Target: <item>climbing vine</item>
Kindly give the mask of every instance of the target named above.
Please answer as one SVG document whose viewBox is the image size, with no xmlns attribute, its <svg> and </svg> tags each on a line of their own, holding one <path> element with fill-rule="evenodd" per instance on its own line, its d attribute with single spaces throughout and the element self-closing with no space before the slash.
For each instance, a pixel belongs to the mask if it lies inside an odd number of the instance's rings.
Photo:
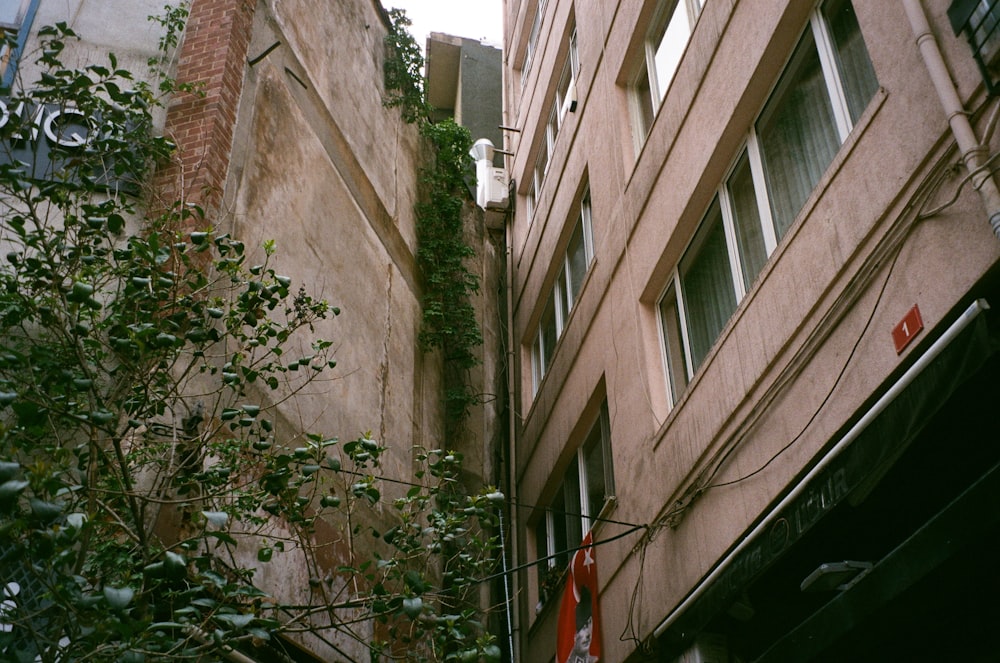
<svg viewBox="0 0 1000 663">
<path fill-rule="evenodd" d="M 463 229 L 463 202 L 467 196 L 465 180 L 470 170 L 471 158 L 468 153 L 471 143 L 470 132 L 450 119 L 435 123 L 428 121 L 430 107 L 426 102 L 420 72 L 424 62 L 420 50 L 406 28 L 411 24 L 404 11 L 393 9 L 388 12 L 392 24 L 386 39 L 387 51 L 385 69 L 386 107 L 402 107 L 403 118 L 408 122 L 418 124 L 421 134 L 434 147 L 431 162 L 420 174 L 421 199 L 415 207 L 418 243 L 417 259 L 424 283 L 423 316 L 420 340 L 425 351 L 441 350 L 445 363 L 445 394 L 446 422 L 449 434 L 457 431 L 478 399 L 468 383 L 468 371 L 480 362 L 474 350 L 483 343 L 471 298 L 479 289 L 478 277 L 467 268 L 466 262 L 476 254 L 465 241 Z"/>
<path fill-rule="evenodd" d="M 411 23 L 404 10 L 393 8 L 387 11 L 390 21 L 389 31 L 385 39 L 386 55 L 383 67 L 386 96 L 384 103 L 387 108 L 400 107 L 405 122 L 412 123 L 425 121 L 430 109 L 425 99 L 421 70 L 425 63 L 419 47 L 408 30 Z"/>
</svg>

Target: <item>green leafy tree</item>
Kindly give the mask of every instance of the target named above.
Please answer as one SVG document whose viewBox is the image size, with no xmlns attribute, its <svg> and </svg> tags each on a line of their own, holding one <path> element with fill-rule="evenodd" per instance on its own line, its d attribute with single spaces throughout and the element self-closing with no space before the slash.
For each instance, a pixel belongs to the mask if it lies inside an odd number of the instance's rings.
<svg viewBox="0 0 1000 663">
<path fill-rule="evenodd" d="M 62 24 L 40 30 L 39 83 L 12 91 L 7 108 L 19 108 L 0 129 L 0 142 L 13 150 L 0 163 L 0 447 L 0 659 L 18 661 L 220 660 L 235 650 L 252 652 L 284 633 L 333 631 L 364 643 L 374 655 L 412 660 L 499 660 L 499 650 L 483 627 L 478 579 L 492 571 L 494 516 L 503 496 L 488 488 L 470 496 L 461 487 L 461 456 L 445 449 L 416 451 L 417 482 L 400 486 L 381 475 L 382 444 L 366 435 L 345 444 L 321 432 L 292 429 L 275 415 L 277 402 L 295 397 L 335 367 L 330 341 L 315 337 L 315 324 L 340 312 L 278 272 L 273 242 L 251 252 L 237 239 L 213 228 L 203 209 L 182 200 L 155 206 L 140 203 L 156 166 L 170 156 L 173 145 L 153 132 L 152 109 L 179 89 L 155 59 L 153 82 L 138 79 L 109 56 L 107 63 L 69 69 L 59 58 L 75 33 Z M 260 568 L 291 554 L 308 565 L 307 601 L 293 603 L 254 582 Z M 17 156 L 36 128 L 36 109 L 56 109 L 64 119 L 44 173 Z M 333 570 L 321 563 L 316 533 L 335 531 L 342 564 Z M 175 47 L 185 14 L 182 6 L 161 17 L 164 53 Z M 360 623 L 374 625 L 375 638 L 356 630 Z"/>
</svg>

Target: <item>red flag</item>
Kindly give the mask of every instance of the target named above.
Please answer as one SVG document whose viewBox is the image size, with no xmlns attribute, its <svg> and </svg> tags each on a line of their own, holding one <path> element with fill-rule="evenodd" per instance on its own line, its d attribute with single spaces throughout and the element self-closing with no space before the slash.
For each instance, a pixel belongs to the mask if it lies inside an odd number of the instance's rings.
<svg viewBox="0 0 1000 663">
<path fill-rule="evenodd" d="M 596 558 L 593 546 L 592 535 L 589 531 L 584 538 L 580 548 L 573 555 L 560 607 L 557 631 L 556 663 L 597 663 L 601 657 L 600 620 Z"/>
</svg>

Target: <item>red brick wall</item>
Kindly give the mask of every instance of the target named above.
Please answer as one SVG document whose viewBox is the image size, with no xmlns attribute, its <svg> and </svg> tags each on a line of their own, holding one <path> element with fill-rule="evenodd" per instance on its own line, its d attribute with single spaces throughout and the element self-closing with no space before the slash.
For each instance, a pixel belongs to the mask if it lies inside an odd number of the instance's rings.
<svg viewBox="0 0 1000 663">
<path fill-rule="evenodd" d="M 255 0 L 193 0 L 178 58 L 177 82 L 199 84 L 198 93 L 180 93 L 168 104 L 165 133 L 175 141 L 177 149 L 173 162 L 158 174 L 157 194 L 167 207 L 178 199 L 200 204 L 210 216 L 218 210 L 230 157 L 255 4 Z"/>
</svg>

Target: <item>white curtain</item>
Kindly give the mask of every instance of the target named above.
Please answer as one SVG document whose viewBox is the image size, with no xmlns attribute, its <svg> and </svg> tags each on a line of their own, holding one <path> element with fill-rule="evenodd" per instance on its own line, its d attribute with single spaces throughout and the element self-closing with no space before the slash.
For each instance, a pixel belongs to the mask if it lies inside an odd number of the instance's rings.
<svg viewBox="0 0 1000 663">
<path fill-rule="evenodd" d="M 727 185 L 734 215 L 734 225 L 743 275 L 744 288 L 748 291 L 766 261 L 767 257 L 756 194 L 753 183 L 748 158 L 745 152 L 741 157 Z"/>
<path fill-rule="evenodd" d="M 851 2 L 847 0 L 835 0 L 824 5 L 823 13 L 829 27 L 835 47 L 838 67 L 852 123 L 856 122 L 878 88 L 878 83 Z"/>
<path fill-rule="evenodd" d="M 780 80 L 774 95 L 765 108 L 757 125 L 757 130 L 777 239 L 784 235 L 807 198 L 832 160 L 839 146 L 839 140 L 831 105 L 812 34 L 808 31 L 797 49 L 788 68 Z"/>
<path fill-rule="evenodd" d="M 682 260 L 681 269 L 681 281 L 692 363 L 696 371 L 737 306 L 723 223 L 717 199 L 700 227 L 692 246 Z"/>
</svg>

